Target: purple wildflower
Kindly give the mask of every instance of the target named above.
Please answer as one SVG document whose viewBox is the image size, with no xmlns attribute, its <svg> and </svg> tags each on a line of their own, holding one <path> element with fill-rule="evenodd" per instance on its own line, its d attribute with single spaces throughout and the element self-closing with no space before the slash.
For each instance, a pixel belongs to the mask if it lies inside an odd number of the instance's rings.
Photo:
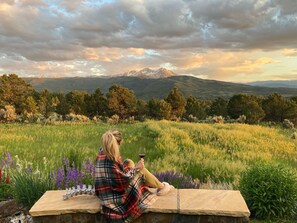
<svg viewBox="0 0 297 223">
<path fill-rule="evenodd" d="M 176 172 L 172 171 L 165 171 L 167 172 L 156 173 L 155 175 L 161 182 L 165 181 L 173 185 L 177 188 L 199 188 L 199 183 L 194 182 L 193 178 L 190 176 L 186 176 L 181 173 Z"/>
<path fill-rule="evenodd" d="M 91 184 L 93 183 L 95 168 L 94 163 L 93 163 L 89 160 L 85 160 L 80 167 L 75 167 L 75 163 L 73 161 L 71 165 L 71 167 L 68 159 L 64 158 L 62 164 L 62 166 L 57 170 L 59 171 L 52 171 L 50 175 L 51 178 L 53 183 L 57 185 L 58 189 L 62 189 L 78 185 L 80 185 L 82 189 L 82 184 Z"/>
<path fill-rule="evenodd" d="M 95 166 L 93 162 L 89 159 L 85 161 L 84 161 L 82 165 L 82 173 L 85 173 L 83 174 L 89 176 L 93 177 L 94 175 L 95 170 Z"/>
<path fill-rule="evenodd" d="M 64 170 L 61 168 L 59 168 L 57 174 L 57 185 L 58 189 L 62 189 L 62 185 L 64 178 Z"/>
</svg>

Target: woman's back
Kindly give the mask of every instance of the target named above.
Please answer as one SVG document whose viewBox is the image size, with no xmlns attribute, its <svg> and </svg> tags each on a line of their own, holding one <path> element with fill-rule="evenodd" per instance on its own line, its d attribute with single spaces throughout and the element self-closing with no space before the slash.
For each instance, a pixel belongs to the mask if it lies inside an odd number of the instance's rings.
<svg viewBox="0 0 297 223">
<path fill-rule="evenodd" d="M 97 155 L 95 171 L 95 190 L 97 195 L 100 200 L 104 214 L 113 222 L 128 222 L 140 216 L 144 209 L 154 201 L 153 197 L 149 191 L 143 181 L 141 172 L 135 172 L 130 175 L 125 174 L 123 170 L 123 166 L 119 163 L 109 159 L 107 157 L 101 149 Z"/>
</svg>

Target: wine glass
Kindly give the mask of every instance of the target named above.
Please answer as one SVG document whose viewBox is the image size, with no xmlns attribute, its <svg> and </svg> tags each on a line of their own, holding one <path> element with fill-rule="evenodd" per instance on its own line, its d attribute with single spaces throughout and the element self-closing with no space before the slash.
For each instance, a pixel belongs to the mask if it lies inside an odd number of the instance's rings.
<svg viewBox="0 0 297 223">
<path fill-rule="evenodd" d="M 139 157 L 140 159 L 145 157 L 145 148 L 141 149 L 139 151 Z"/>
</svg>

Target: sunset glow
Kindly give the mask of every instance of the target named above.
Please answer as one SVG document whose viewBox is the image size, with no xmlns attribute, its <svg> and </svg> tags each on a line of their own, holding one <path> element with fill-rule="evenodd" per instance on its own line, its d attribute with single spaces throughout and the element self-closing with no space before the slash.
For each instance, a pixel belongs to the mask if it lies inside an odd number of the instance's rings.
<svg viewBox="0 0 297 223">
<path fill-rule="evenodd" d="M 115 75 L 132 70 L 139 70 L 146 67 L 154 69 L 164 67 L 171 70 L 180 75 L 186 74 L 202 78 L 236 82 L 242 82 L 266 80 L 290 80 L 297 79 L 297 0 L 202 0 L 108 0 L 2 0 L 0 4 L 0 74 L 7 74 L 14 73 L 20 76 L 41 76 L 54 77 Z"/>
</svg>

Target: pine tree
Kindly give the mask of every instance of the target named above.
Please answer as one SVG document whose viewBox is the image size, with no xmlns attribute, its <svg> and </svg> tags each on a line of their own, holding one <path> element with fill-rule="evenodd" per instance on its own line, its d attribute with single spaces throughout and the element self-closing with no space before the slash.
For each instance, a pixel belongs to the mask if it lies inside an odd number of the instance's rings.
<svg viewBox="0 0 297 223">
<path fill-rule="evenodd" d="M 174 119 L 179 119 L 183 115 L 185 111 L 186 101 L 181 91 L 176 87 L 174 87 L 170 92 L 166 98 L 165 101 L 169 103 L 171 106 L 171 118 Z"/>
<path fill-rule="evenodd" d="M 134 115 L 136 111 L 136 104 L 137 100 L 135 95 L 133 91 L 127 88 L 118 85 L 114 85 L 109 88 L 109 91 L 107 95 L 108 107 L 112 115 L 116 114 L 120 116 L 120 118 L 124 119 Z"/>
</svg>

